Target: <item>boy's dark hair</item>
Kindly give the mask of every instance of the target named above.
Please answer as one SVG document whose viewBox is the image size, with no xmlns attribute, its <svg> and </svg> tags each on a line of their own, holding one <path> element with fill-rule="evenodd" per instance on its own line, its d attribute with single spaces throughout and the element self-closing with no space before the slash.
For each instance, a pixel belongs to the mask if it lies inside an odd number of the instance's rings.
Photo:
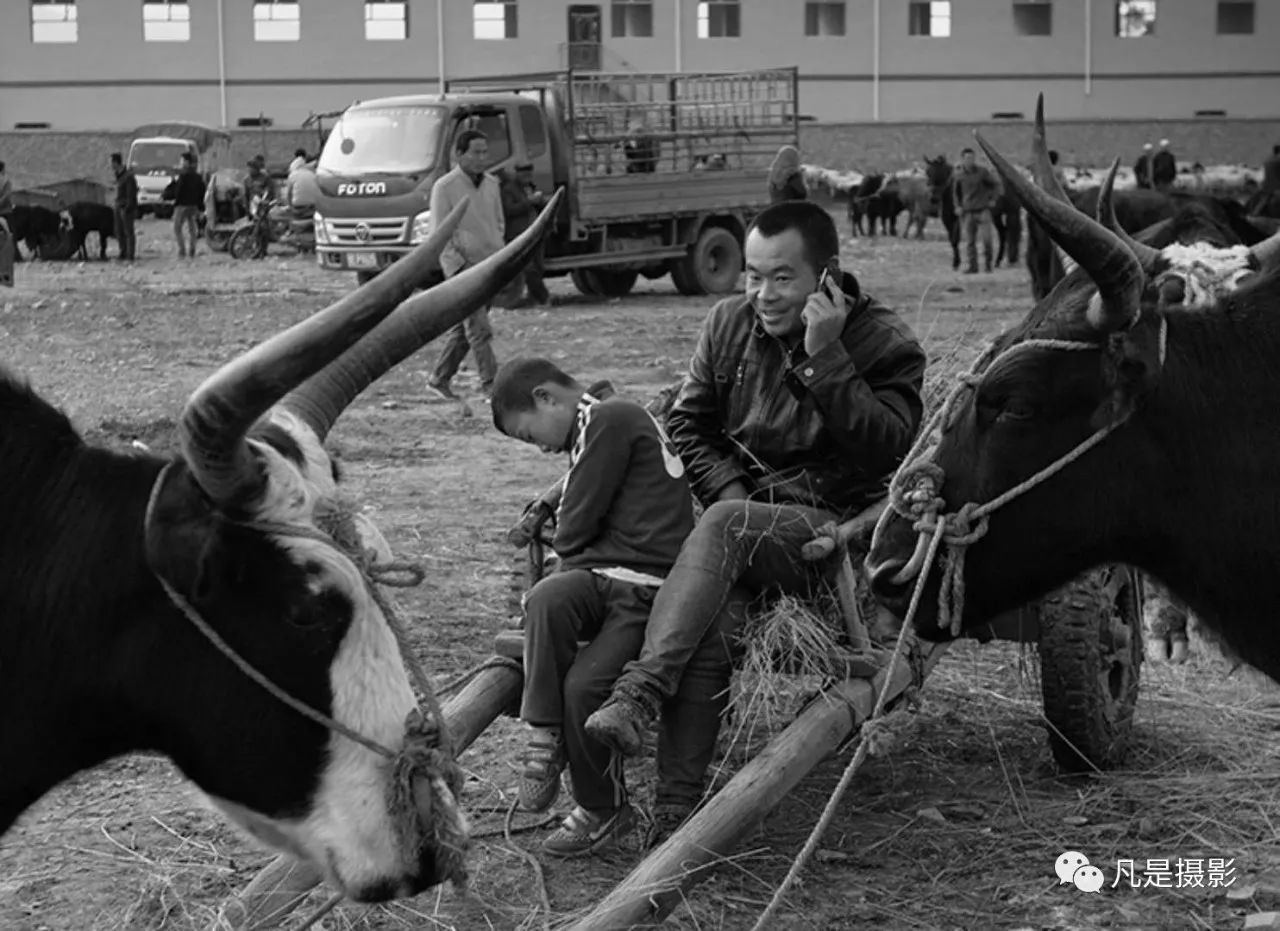
<svg viewBox="0 0 1280 931">
<path fill-rule="evenodd" d="M 505 435 L 504 422 L 511 415 L 534 410 L 533 389 L 549 382 L 568 388 L 573 387 L 578 383 L 550 360 L 539 357 L 510 359 L 497 370 L 492 387 L 491 406 L 495 427 Z"/>
<path fill-rule="evenodd" d="M 473 140 L 480 139 L 487 140 L 485 134 L 477 130 L 469 129 L 459 133 L 455 140 L 455 151 L 459 154 L 465 153 Z"/>
<path fill-rule="evenodd" d="M 757 230 L 762 236 L 773 237 L 793 228 L 798 232 L 804 244 L 806 256 L 815 271 L 821 270 L 833 258 L 838 257 L 840 244 L 838 232 L 834 221 L 826 209 L 812 202 L 799 200 L 775 203 L 763 209 L 754 219 L 748 231 Z"/>
</svg>

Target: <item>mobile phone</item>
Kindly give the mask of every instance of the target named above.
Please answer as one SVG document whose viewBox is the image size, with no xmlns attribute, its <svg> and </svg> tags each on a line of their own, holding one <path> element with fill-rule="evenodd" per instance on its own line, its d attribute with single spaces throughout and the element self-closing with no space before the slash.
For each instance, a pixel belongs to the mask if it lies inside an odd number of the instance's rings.
<svg viewBox="0 0 1280 931">
<path fill-rule="evenodd" d="M 821 274 L 818 283 L 818 290 L 828 289 L 828 294 L 841 291 L 840 282 L 840 268 L 837 259 L 833 258 L 828 261 Z"/>
</svg>

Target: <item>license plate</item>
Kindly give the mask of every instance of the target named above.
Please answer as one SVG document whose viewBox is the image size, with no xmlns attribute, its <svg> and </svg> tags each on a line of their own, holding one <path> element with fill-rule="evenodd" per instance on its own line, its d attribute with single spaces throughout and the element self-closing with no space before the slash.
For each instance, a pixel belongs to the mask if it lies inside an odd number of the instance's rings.
<svg viewBox="0 0 1280 931">
<path fill-rule="evenodd" d="M 376 253 L 370 252 L 354 252 L 347 254 L 347 264 L 349 268 L 366 269 L 376 269 L 378 265 L 377 257 Z"/>
</svg>

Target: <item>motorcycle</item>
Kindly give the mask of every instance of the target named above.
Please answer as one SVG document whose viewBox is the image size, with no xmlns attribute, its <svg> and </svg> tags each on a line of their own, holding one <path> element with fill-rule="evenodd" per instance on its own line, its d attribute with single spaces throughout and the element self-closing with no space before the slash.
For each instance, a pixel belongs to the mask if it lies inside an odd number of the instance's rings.
<svg viewBox="0 0 1280 931">
<path fill-rule="evenodd" d="M 228 251 L 234 259 L 259 259 L 266 256 L 269 244 L 278 243 L 291 246 L 299 252 L 314 252 L 315 242 L 313 214 L 302 215 L 270 198 L 260 198 L 252 205 L 249 222 L 235 231 L 228 242 Z"/>
</svg>

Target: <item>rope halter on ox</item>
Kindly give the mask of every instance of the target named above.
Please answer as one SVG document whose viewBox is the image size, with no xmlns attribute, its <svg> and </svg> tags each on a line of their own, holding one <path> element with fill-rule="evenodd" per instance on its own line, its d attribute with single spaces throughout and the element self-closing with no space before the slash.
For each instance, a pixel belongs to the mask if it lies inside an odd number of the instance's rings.
<svg viewBox="0 0 1280 931">
<path fill-rule="evenodd" d="M 945 546 L 938 605 L 938 627 L 948 629 L 953 637 L 960 634 L 964 601 L 964 574 L 966 549 L 987 534 L 990 515 L 1058 473 L 1090 451 L 1129 419 L 1131 412 L 1100 428 L 1052 463 L 985 503 L 968 502 L 948 514 L 942 492 L 946 474 L 934 458 L 943 435 L 953 427 L 964 403 L 979 390 L 987 373 L 1016 355 L 1036 350 L 1099 351 L 1104 347 L 1096 342 L 1050 339 L 1029 339 L 1012 345 L 997 355 L 993 346 L 983 353 L 926 423 L 889 485 L 889 504 L 876 523 L 870 552 L 875 552 L 894 515 L 909 521 L 919 536 L 911 559 L 890 580 L 897 585 L 916 581 L 903 624 L 912 624 L 931 569 L 940 549 Z M 1163 366 L 1167 339 L 1167 320 L 1160 317 L 1159 360 Z"/>
<path fill-rule="evenodd" d="M 320 712 L 283 690 L 230 646 L 197 610 L 157 572 L 157 578 L 166 594 L 188 621 L 244 674 L 278 700 L 306 718 L 389 760 L 391 817 L 408 858 L 414 860 L 425 845 L 434 849 L 443 874 L 459 887 L 466 883 L 465 855 L 470 842 L 458 803 L 464 776 L 455 759 L 452 739 L 438 700 L 420 664 L 414 656 L 404 628 L 391 603 L 376 586 L 407 587 L 419 585 L 425 575 L 419 566 L 404 562 L 378 563 L 374 554 L 363 547 L 351 510 L 333 506 L 316 517 L 329 532 L 309 526 L 248 521 L 235 523 L 261 532 L 310 539 L 333 548 L 354 562 L 369 595 L 381 611 L 397 641 L 399 652 L 427 706 L 427 714 L 417 707 L 406 716 L 403 746 L 397 752 Z M 150 535 L 157 501 L 174 462 L 163 467 L 153 486 L 144 519 L 144 533 Z"/>
</svg>

